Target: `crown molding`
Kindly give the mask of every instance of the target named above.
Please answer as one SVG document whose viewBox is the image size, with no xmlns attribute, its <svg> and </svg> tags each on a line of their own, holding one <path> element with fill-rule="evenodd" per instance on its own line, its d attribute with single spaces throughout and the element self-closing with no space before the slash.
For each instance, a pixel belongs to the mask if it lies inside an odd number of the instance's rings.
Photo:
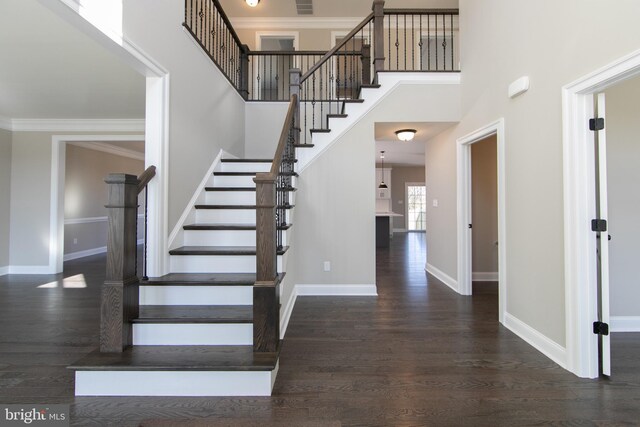
<svg viewBox="0 0 640 427">
<path fill-rule="evenodd" d="M 14 131 L 73 132 L 94 132 L 98 131 L 111 132 L 145 132 L 145 119 L 8 119 L 0 118 L 0 127 L 9 130 Z"/>
<path fill-rule="evenodd" d="M 352 29 L 362 21 L 362 17 L 336 17 L 332 18 L 328 17 L 238 17 L 229 19 L 235 29 L 267 29 L 271 30 L 278 29 Z"/>
<path fill-rule="evenodd" d="M 144 161 L 146 156 L 142 153 L 132 150 L 117 146 L 117 145 L 100 142 L 90 141 L 92 142 L 76 141 L 67 141 L 67 144 L 93 150 L 107 153 L 123 157 L 125 157 L 137 160 Z"/>
</svg>

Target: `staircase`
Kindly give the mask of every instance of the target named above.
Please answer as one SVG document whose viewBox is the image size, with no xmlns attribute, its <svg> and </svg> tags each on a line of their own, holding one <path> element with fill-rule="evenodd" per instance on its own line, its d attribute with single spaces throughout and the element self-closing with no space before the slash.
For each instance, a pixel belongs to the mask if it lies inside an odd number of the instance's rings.
<svg viewBox="0 0 640 427">
<path fill-rule="evenodd" d="M 253 304 L 256 279 L 256 185 L 253 180 L 257 173 L 269 171 L 273 160 L 221 159 L 220 168 L 209 179 L 209 185 L 205 187 L 204 203 L 195 205 L 195 222 L 184 226 L 184 246 L 170 250 L 170 274 L 142 281 L 139 285 L 139 315 L 132 320 L 132 346 L 121 353 L 103 353 L 96 351 L 71 366 L 76 372 L 76 395 L 199 396 L 204 395 L 269 396 L 278 371 L 278 352 L 254 352 Z M 282 258 L 288 249 L 286 232 L 292 224 L 281 225 L 283 246 L 278 249 L 278 272 L 282 271 Z M 276 281 L 280 283 L 285 273 L 279 273 Z M 288 204 L 284 209 L 288 212 L 294 207 Z M 294 186 L 285 190 L 293 194 Z"/>
</svg>

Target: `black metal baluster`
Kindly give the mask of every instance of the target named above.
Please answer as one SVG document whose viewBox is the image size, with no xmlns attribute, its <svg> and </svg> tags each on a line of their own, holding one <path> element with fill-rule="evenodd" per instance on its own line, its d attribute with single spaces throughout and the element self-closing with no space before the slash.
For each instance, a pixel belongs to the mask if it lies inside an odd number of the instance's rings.
<svg viewBox="0 0 640 427">
<path fill-rule="evenodd" d="M 407 16 L 405 13 L 403 16 L 404 21 L 403 25 L 404 25 L 403 31 L 404 35 L 404 70 L 407 70 L 407 45 L 406 47 L 407 41 L 407 31 L 406 20 Z"/>
<path fill-rule="evenodd" d="M 424 37 L 423 39 L 422 25 L 422 21 L 423 15 L 419 15 L 419 40 L 418 47 L 419 45 L 420 66 L 419 70 L 423 71 L 423 43 Z"/>
<path fill-rule="evenodd" d="M 442 46 L 443 44 L 443 70 L 446 70 L 446 55 L 447 51 L 446 30 L 446 24 L 445 15 L 442 15 L 443 27 L 443 38 L 442 36 L 443 41 Z"/>
<path fill-rule="evenodd" d="M 431 61 L 430 52 L 431 42 L 430 44 L 431 38 L 430 26 L 431 16 L 427 14 L 427 59 L 428 65 L 427 70 L 431 72 Z"/>
<path fill-rule="evenodd" d="M 435 20 L 435 66 L 435 70 L 439 70 L 438 61 L 438 19 L 437 15 L 434 16 Z"/>
<path fill-rule="evenodd" d="M 396 16 L 396 39 L 395 43 L 396 51 L 396 70 L 399 70 L 399 19 L 397 13 Z"/>
<path fill-rule="evenodd" d="M 454 41 L 454 16 L 452 13 L 450 16 L 450 22 L 451 28 L 450 26 L 451 50 L 451 71 L 455 70 L 455 65 L 454 56 L 455 58 L 454 49 L 455 44 Z"/>
<path fill-rule="evenodd" d="M 411 17 L 411 47 L 412 45 L 411 52 L 412 54 L 411 58 L 412 70 L 415 70 L 415 24 L 414 20 L 416 16 L 412 14 Z"/>
<path fill-rule="evenodd" d="M 148 233 L 148 184 L 145 188 L 145 192 L 144 215 L 144 246 L 143 251 L 144 249 L 143 268 L 143 280 L 148 280 L 147 270 L 148 250 L 148 237 L 147 239 Z M 137 255 L 137 249 L 136 252 Z"/>
<path fill-rule="evenodd" d="M 387 66 L 386 69 L 389 70 L 391 69 L 391 15 L 388 15 L 388 54 L 387 58 L 385 62 L 387 62 Z"/>
</svg>

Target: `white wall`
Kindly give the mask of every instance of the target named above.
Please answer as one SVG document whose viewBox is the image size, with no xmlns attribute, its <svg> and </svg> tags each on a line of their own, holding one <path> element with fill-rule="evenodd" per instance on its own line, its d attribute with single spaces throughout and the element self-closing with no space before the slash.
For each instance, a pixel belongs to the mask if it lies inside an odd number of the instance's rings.
<svg viewBox="0 0 640 427">
<path fill-rule="evenodd" d="M 496 243 L 498 239 L 497 156 L 497 140 L 495 135 L 471 145 L 472 178 L 472 273 L 498 273 L 498 247 Z"/>
<path fill-rule="evenodd" d="M 380 121 L 397 121 L 418 122 L 422 121 L 453 122 L 459 120 L 459 84 L 401 84 L 333 143 L 301 172 L 296 193 L 295 234 L 293 244 L 295 256 L 295 284 L 375 284 L 375 193 L 370 190 L 376 186 L 375 165 L 376 157 L 374 123 Z M 331 261 L 332 270 L 328 273 L 323 271 L 323 261 Z M 284 288 L 283 292 L 284 302 L 291 289 Z"/>
<path fill-rule="evenodd" d="M 640 256 L 640 192 L 637 184 L 640 180 L 640 79 L 636 78 L 630 81 L 620 84 L 606 91 L 606 115 L 608 211 L 609 233 L 613 239 L 609 242 L 610 254 L 610 311 L 612 316 L 640 316 L 640 278 L 637 267 Z"/>
<path fill-rule="evenodd" d="M 427 147 L 427 182 L 432 196 L 437 195 L 452 215 L 433 215 L 428 215 L 427 229 L 437 229 L 440 233 L 428 235 L 429 262 L 456 278 L 456 181 L 455 140 L 498 119 L 505 117 L 506 168 L 507 312 L 561 346 L 565 345 L 565 306 L 563 228 L 561 87 L 613 60 L 640 48 L 640 29 L 635 22 L 640 13 L 640 3 L 632 0 L 617 1 L 615 7 L 595 0 L 538 1 L 460 0 L 463 120 L 457 127 L 438 136 Z M 531 90 L 514 100 L 507 97 L 507 86 L 523 74 L 531 77 Z M 614 43 L 602 34 L 616 34 Z"/>
<path fill-rule="evenodd" d="M 10 228 L 10 201 L 11 179 L 12 136 L 10 131 L 0 129 L 0 270 L 9 266 Z"/>
<path fill-rule="evenodd" d="M 206 54 L 183 28 L 184 12 L 184 2 L 171 0 L 124 0 L 123 9 L 124 19 L 123 28 L 125 38 L 147 54 L 170 73 L 169 139 L 168 156 L 169 161 L 168 228 L 172 230 L 213 161 L 221 149 L 240 157 L 244 155 L 245 118 L 244 101 Z"/>
<path fill-rule="evenodd" d="M 67 257 L 71 254 L 88 253 L 106 246 L 108 229 L 106 204 L 108 200 L 108 188 L 104 181 L 110 173 L 126 173 L 138 176 L 144 171 L 144 161 L 138 160 L 67 144 L 66 148 L 65 189 L 65 202 L 64 253 Z M 138 214 L 144 213 L 142 204 Z"/>
<path fill-rule="evenodd" d="M 289 104 L 288 102 L 246 102 L 245 107 L 245 157 L 249 158 L 268 159 L 273 159 L 284 123 Z"/>
</svg>

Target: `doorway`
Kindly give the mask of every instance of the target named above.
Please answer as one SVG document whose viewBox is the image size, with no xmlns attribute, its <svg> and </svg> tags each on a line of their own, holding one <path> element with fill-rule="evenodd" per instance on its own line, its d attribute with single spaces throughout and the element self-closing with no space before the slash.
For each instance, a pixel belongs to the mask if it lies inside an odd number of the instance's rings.
<svg viewBox="0 0 640 427">
<path fill-rule="evenodd" d="M 607 344 L 608 338 L 604 325 L 600 325 L 594 333 L 594 322 L 606 323 L 609 305 L 605 299 L 610 295 L 606 288 L 610 264 L 606 258 L 608 246 L 608 234 L 612 234 L 611 246 L 623 243 L 615 240 L 618 233 L 603 227 L 604 222 L 592 224 L 593 219 L 608 220 L 606 191 L 613 189 L 606 181 L 606 173 L 600 174 L 604 181 L 597 179 L 596 137 L 600 138 L 599 132 L 607 128 L 601 129 L 597 120 L 596 113 L 602 113 L 602 105 L 597 105 L 596 100 L 605 100 L 605 95 L 595 96 L 640 75 L 640 51 L 612 63 L 563 87 L 563 148 L 565 208 L 565 255 L 567 368 L 580 377 L 595 378 L 606 371 L 606 362 L 610 354 Z M 600 202 L 604 202 L 599 217 L 597 213 L 596 182 L 605 191 L 600 193 Z M 606 142 L 601 145 L 599 166 L 606 166 Z M 605 255 L 600 272 L 598 268 L 598 257 Z M 598 288 L 604 284 L 603 299 L 599 298 Z M 609 329 L 614 329 L 614 322 L 610 322 Z M 627 181 L 624 188 L 631 184 Z"/>
<path fill-rule="evenodd" d="M 408 232 L 424 232 L 426 229 L 426 188 L 425 183 L 420 183 L 406 182 L 406 217 L 407 221 L 406 226 Z"/>
<path fill-rule="evenodd" d="M 473 229 L 473 188 L 472 149 L 475 144 L 488 140 L 495 140 L 495 184 L 489 185 L 495 185 L 497 218 L 497 238 L 493 235 L 484 241 L 491 249 L 497 252 L 498 310 L 498 319 L 501 323 L 505 323 L 507 286 L 506 279 L 506 253 L 505 194 L 506 190 L 505 181 L 505 163 L 504 120 L 500 119 L 457 140 L 457 176 L 458 250 L 457 291 L 463 295 L 473 295 L 473 244 L 474 240 Z M 493 270 L 490 278 L 496 278 Z M 476 241 L 480 241 L 477 236 Z"/>
<path fill-rule="evenodd" d="M 298 32 L 256 32 L 256 42 L 257 50 L 265 52 L 265 55 L 259 56 L 255 56 L 252 62 L 253 70 L 253 87 L 258 88 L 257 92 L 259 100 L 280 100 L 289 89 L 289 70 L 301 66 L 296 63 L 296 59 L 294 55 L 283 55 L 277 53 L 284 52 L 293 52 L 298 50 Z M 267 54 L 271 52 L 274 54 Z"/>
</svg>

